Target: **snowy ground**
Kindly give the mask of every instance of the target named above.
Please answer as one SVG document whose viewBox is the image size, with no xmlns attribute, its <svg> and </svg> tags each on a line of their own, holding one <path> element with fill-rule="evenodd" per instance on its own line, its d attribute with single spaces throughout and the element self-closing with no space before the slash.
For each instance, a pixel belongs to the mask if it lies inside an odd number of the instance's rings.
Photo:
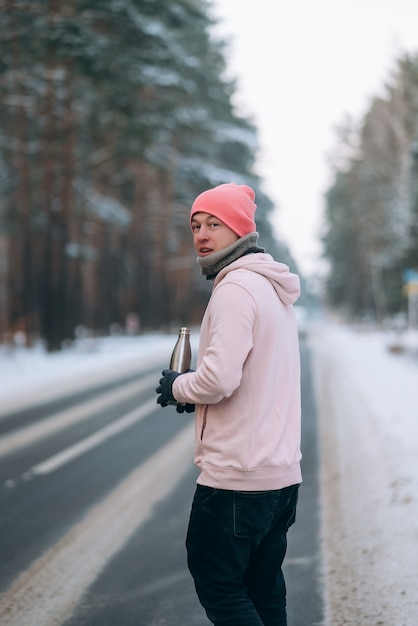
<svg viewBox="0 0 418 626">
<path fill-rule="evenodd" d="M 326 626 L 394 626 L 418 626 L 418 334 L 391 335 L 386 333 L 357 331 L 345 327 L 318 325 L 310 330 L 308 339 L 313 350 L 313 366 L 320 421 L 320 441 L 324 578 L 326 597 Z M 0 347 L 0 416 L 14 408 L 31 405 L 81 385 L 85 386 L 133 371 L 140 364 L 146 366 L 169 358 L 177 335 L 152 334 L 133 338 L 115 337 L 97 340 L 83 340 L 62 353 L 48 356 L 39 348 L 28 350 L 17 347 L 12 350 Z M 198 332 L 192 333 L 194 354 Z"/>
<path fill-rule="evenodd" d="M 324 579 L 326 594 L 326 626 L 418 626 L 418 335 L 410 333 L 400 336 L 371 332 L 355 332 L 346 328 L 317 328 L 312 337 L 313 360 L 320 427 L 320 442 Z"/>
<path fill-rule="evenodd" d="M 159 363 L 166 358 L 168 365 L 177 334 L 161 334 L 155 333 L 134 337 L 115 336 L 106 338 L 85 338 L 76 341 L 71 348 L 49 355 L 39 346 L 29 350 L 18 346 L 11 347 L 0 346 L 0 416 L 11 410 L 25 407 L 57 397 L 64 392 L 69 392 L 73 389 L 87 388 L 97 382 L 114 379 Z M 191 329 L 192 350 L 198 340 L 198 330 Z"/>
</svg>

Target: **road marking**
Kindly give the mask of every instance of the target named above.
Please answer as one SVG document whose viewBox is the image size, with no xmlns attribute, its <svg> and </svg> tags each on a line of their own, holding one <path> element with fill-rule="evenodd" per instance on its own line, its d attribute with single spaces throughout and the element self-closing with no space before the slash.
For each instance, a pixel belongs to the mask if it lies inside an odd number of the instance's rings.
<svg viewBox="0 0 418 626">
<path fill-rule="evenodd" d="M 29 478 L 35 475 L 39 475 L 48 474 L 54 471 L 114 436 L 122 432 L 134 424 L 146 417 L 153 412 L 157 410 L 158 406 L 154 397 L 152 399 L 126 414 L 110 424 L 102 428 L 91 435 L 54 455 L 34 466 L 22 477 Z"/>
<path fill-rule="evenodd" d="M 152 368 L 163 368 L 170 350 L 170 343 L 174 336 L 167 336 L 167 347 L 155 345 L 151 354 L 148 350 L 133 357 L 125 356 L 115 351 L 115 361 L 112 366 L 108 365 L 106 354 L 103 354 L 103 363 L 93 362 L 89 365 L 87 356 L 78 355 L 80 368 L 78 375 L 74 371 L 70 377 L 66 376 L 58 369 L 56 377 L 49 378 L 45 372 L 40 371 L 40 378 L 35 376 L 32 384 L 27 380 L 28 386 L 24 386 L 24 392 L 19 395 L 16 391 L 9 396 L 6 393 L 2 400 L 0 408 L 0 420 L 7 417 L 9 413 L 23 410 L 37 406 L 41 406 L 48 402 L 82 391 L 90 390 L 96 386 L 120 380 L 134 374 L 140 375 Z M 0 392 L 3 386 L 0 382 Z"/>
<path fill-rule="evenodd" d="M 4 626 L 20 626 L 29 624 L 33 626 L 58 626 L 71 616 L 85 591 L 93 583 L 109 561 L 127 542 L 140 525 L 151 515 L 153 505 L 172 491 L 190 466 L 192 457 L 194 425 L 189 423 L 179 434 L 143 464 L 126 477 L 107 497 L 98 504 L 55 545 L 50 548 L 25 571 L 15 581 L 0 599 L 0 623 Z"/>
<path fill-rule="evenodd" d="M 87 401 L 69 409 L 60 412 L 35 424 L 22 428 L 3 437 L 0 442 L 0 458 L 36 442 L 82 421 L 103 409 L 144 391 L 154 384 L 155 385 L 158 378 L 154 373 L 148 376 L 126 384 L 115 390 L 104 393 L 97 398 Z"/>
</svg>

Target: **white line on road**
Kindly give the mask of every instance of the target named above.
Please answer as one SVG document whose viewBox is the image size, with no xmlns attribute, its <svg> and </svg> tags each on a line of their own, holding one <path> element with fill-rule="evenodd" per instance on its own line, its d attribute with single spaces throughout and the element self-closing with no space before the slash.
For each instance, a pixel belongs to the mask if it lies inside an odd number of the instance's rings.
<svg viewBox="0 0 418 626">
<path fill-rule="evenodd" d="M 0 458 L 54 434 L 86 419 L 94 414 L 134 395 L 142 392 L 152 385 L 156 383 L 157 377 L 153 374 L 124 385 L 116 389 L 105 393 L 98 397 L 66 410 L 60 412 L 35 424 L 22 428 L 3 437 L 0 442 Z"/>
<path fill-rule="evenodd" d="M 167 336 L 167 347 L 159 346 L 160 340 L 151 353 L 147 351 L 143 355 L 138 354 L 134 357 L 125 356 L 116 351 L 114 355 L 115 359 L 110 367 L 105 355 L 102 363 L 93 357 L 93 362 L 89 366 L 87 356 L 79 355 L 79 369 L 78 374 L 74 372 L 68 377 L 58 365 L 56 375 L 48 376 L 41 367 L 38 377 L 35 372 L 32 382 L 27 376 L 23 376 L 24 385 L 20 394 L 15 390 L 10 395 L 2 392 L 8 390 L 0 383 L 0 390 L 2 394 L 0 409 L 0 421 L 10 413 L 32 408 L 83 391 L 90 390 L 96 386 L 113 382 L 134 374 L 139 376 L 153 367 L 162 369 L 169 353 L 170 347 L 173 336 Z M 21 373 L 25 374 L 24 366 Z M 19 370 L 15 373 L 19 377 Z"/>
<path fill-rule="evenodd" d="M 0 599 L 0 623 L 4 626 L 58 626 L 70 617 L 87 588 L 93 583 L 108 562 L 126 543 L 136 530 L 150 514 L 153 506 L 174 488 L 191 464 L 194 424 L 188 424 L 179 434 L 146 462 L 125 478 L 102 502 L 97 505 L 57 543 L 20 575 Z"/>
<path fill-rule="evenodd" d="M 102 428 L 86 438 L 76 443 L 34 466 L 24 475 L 24 478 L 29 478 L 34 475 L 48 474 L 54 471 L 114 436 L 122 432 L 147 416 L 157 409 L 156 399 L 154 398 L 121 417 L 116 421 Z"/>
</svg>

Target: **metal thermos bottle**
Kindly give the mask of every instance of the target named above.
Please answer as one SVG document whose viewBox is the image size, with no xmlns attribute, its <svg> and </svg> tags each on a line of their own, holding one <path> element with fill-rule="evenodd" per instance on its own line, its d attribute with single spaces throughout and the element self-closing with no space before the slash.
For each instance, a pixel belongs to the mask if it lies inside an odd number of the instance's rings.
<svg viewBox="0 0 418 626">
<path fill-rule="evenodd" d="M 170 362 L 170 369 L 180 373 L 185 373 L 190 368 L 191 360 L 190 329 L 186 327 L 181 327 L 179 331 L 179 335 L 173 350 Z"/>
<path fill-rule="evenodd" d="M 179 335 L 173 350 L 169 366 L 171 370 L 181 373 L 185 373 L 190 368 L 191 360 L 190 329 L 186 327 L 181 327 L 179 331 Z M 178 404 L 183 405 L 182 403 L 170 402 L 168 404 L 176 405 Z"/>
</svg>

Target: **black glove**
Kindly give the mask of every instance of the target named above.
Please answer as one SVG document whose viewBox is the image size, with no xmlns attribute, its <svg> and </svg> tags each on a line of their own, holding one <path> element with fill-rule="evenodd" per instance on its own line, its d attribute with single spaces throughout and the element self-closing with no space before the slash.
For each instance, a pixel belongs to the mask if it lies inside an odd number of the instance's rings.
<svg viewBox="0 0 418 626">
<path fill-rule="evenodd" d="M 182 413 L 186 412 L 187 413 L 191 413 L 195 411 L 195 404 L 187 403 L 183 404 L 177 404 L 176 410 L 178 413 Z M 193 369 L 189 369 L 184 373 L 191 373 L 196 371 Z"/>
<path fill-rule="evenodd" d="M 169 402 L 177 402 L 172 393 L 172 385 L 174 381 L 180 374 L 169 369 L 164 369 L 162 372 L 162 377 L 159 381 L 159 385 L 156 389 L 156 393 L 160 394 L 157 399 L 157 403 L 163 407 L 167 406 Z"/>
<path fill-rule="evenodd" d="M 176 410 L 178 413 L 182 413 L 186 412 L 187 413 L 191 413 L 195 411 L 195 404 L 187 403 L 185 404 L 177 404 Z"/>
<path fill-rule="evenodd" d="M 174 397 L 172 393 L 172 385 L 176 377 L 181 374 L 168 369 L 162 371 L 163 376 L 160 380 L 159 385 L 156 389 L 156 393 L 160 394 L 157 399 L 157 403 L 164 407 L 168 406 L 168 402 L 175 402 L 177 403 L 176 410 L 179 413 L 191 413 L 195 411 L 195 405 L 190 403 L 178 404 Z M 196 370 L 189 369 L 186 373 L 194 372 Z"/>
</svg>

